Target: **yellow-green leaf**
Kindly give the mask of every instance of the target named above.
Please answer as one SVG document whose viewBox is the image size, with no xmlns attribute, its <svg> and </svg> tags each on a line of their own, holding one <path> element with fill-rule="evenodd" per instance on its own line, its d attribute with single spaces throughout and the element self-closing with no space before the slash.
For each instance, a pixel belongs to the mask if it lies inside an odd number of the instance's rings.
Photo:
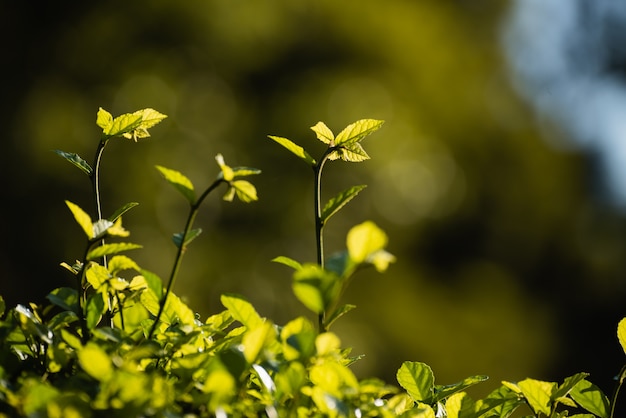
<svg viewBox="0 0 626 418">
<path fill-rule="evenodd" d="M 362 119 L 349 125 L 338 134 L 335 139 L 335 146 L 341 146 L 339 145 L 347 146 L 356 143 L 377 130 L 381 127 L 384 122 L 385 121 L 372 119 Z"/>
<path fill-rule="evenodd" d="M 90 342 L 77 352 L 79 363 L 83 370 L 92 377 L 99 381 L 107 381 L 112 377 L 114 370 L 111 359 L 106 352 L 95 343 Z"/>
<path fill-rule="evenodd" d="M 65 202 L 68 207 L 72 213 L 75 219 L 80 226 L 83 230 L 89 239 L 93 239 L 93 225 L 90 216 L 77 205 L 71 202 L 66 200 Z"/>
<path fill-rule="evenodd" d="M 273 140 L 291 152 L 309 165 L 311 166 L 315 166 L 316 162 L 308 153 L 304 148 L 294 143 L 290 140 L 286 138 L 275 136 L 270 135 L 269 138 Z"/>
<path fill-rule="evenodd" d="M 618 339 L 621 346 L 624 352 L 626 353 L 626 318 L 623 318 L 619 323 L 618 325 L 617 332 Z"/>
<path fill-rule="evenodd" d="M 97 113 L 96 124 L 104 130 L 105 129 L 113 122 L 113 118 L 111 114 L 107 111 L 100 107 Z"/>
<path fill-rule="evenodd" d="M 115 243 L 109 244 L 102 245 L 94 249 L 88 253 L 87 258 L 89 260 L 93 260 L 97 259 L 106 255 L 116 254 L 125 251 L 142 248 L 142 246 L 138 244 L 128 243 Z"/>
<path fill-rule="evenodd" d="M 245 180 L 236 180 L 231 183 L 231 187 L 235 190 L 237 196 L 241 201 L 245 203 L 249 203 L 258 200 L 257 192 L 255 186 L 249 182 Z"/>
<path fill-rule="evenodd" d="M 162 166 L 157 165 L 156 168 L 162 175 L 166 181 L 175 187 L 178 191 L 182 193 L 185 197 L 191 204 L 195 203 L 196 199 L 194 187 L 191 181 L 185 176 L 181 173 L 175 170 L 170 169 Z"/>
<path fill-rule="evenodd" d="M 225 294 L 221 296 L 221 303 L 226 307 L 233 317 L 234 319 L 238 321 L 249 329 L 253 329 L 259 326 L 264 322 L 252 305 L 241 296 L 233 294 Z"/>
<path fill-rule="evenodd" d="M 310 129 L 316 133 L 317 138 L 324 143 L 330 145 L 332 144 L 335 138 L 333 133 L 328 127 L 325 123 L 320 121 Z"/>
<path fill-rule="evenodd" d="M 247 331 L 244 335 L 242 341 L 244 357 L 250 365 L 256 361 L 264 346 L 275 340 L 276 332 L 272 323 L 268 322 L 262 322 L 260 325 L 253 329 Z"/>
<path fill-rule="evenodd" d="M 221 170 L 221 177 L 227 182 L 231 182 L 234 178 L 234 172 L 232 168 L 226 164 L 222 154 L 217 154 L 215 158 L 216 161 Z"/>
<path fill-rule="evenodd" d="M 348 162 L 361 162 L 370 159 L 369 155 L 365 151 L 362 146 L 358 143 L 354 143 L 340 147 L 337 151 L 339 154 L 341 159 Z"/>
<path fill-rule="evenodd" d="M 552 394 L 556 387 L 556 383 L 542 381 L 531 379 L 526 379 L 517 383 L 518 385 L 529 404 L 535 413 L 542 413 L 548 416 L 551 412 L 551 407 L 550 403 Z"/>
<path fill-rule="evenodd" d="M 427 364 L 419 362 L 413 362 L 405 361 L 397 373 L 397 381 L 415 401 L 429 403 L 429 401 L 432 397 L 434 392 L 434 375 L 431 368 Z"/>
<path fill-rule="evenodd" d="M 371 221 L 367 221 L 353 227 L 348 233 L 347 240 L 347 247 L 351 259 L 355 264 L 359 264 L 368 261 L 368 258 L 374 253 L 384 248 L 387 243 L 387 234 Z"/>
</svg>

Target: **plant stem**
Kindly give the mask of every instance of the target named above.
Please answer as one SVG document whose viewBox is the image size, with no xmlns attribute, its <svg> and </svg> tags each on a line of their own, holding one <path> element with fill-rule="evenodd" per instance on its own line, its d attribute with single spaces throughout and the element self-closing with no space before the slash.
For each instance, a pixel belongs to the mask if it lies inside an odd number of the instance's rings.
<svg viewBox="0 0 626 418">
<path fill-rule="evenodd" d="M 612 418 L 614 417 L 617 399 L 623 383 L 625 377 L 626 371 L 626 365 L 622 367 L 618 376 L 618 383 L 614 392 L 613 397 L 611 403 L 611 409 L 609 417 Z"/>
<path fill-rule="evenodd" d="M 183 255 L 186 250 L 185 241 L 192 227 L 200 206 L 203 201 L 208 195 L 212 191 L 221 183 L 226 181 L 221 178 L 219 178 L 210 185 L 195 203 L 190 206 L 190 210 L 177 252 L 176 256 L 170 275 L 164 296 L 161 298 L 157 315 L 149 333 L 148 339 L 151 339 L 161 319 L 169 295 L 175 282 L 182 260 Z"/>
<path fill-rule="evenodd" d="M 332 146 L 327 148 L 321 159 L 319 161 L 313 168 L 314 172 L 314 212 L 315 222 L 316 244 L 316 248 L 317 262 L 320 267 L 324 268 L 324 251 L 323 232 L 324 222 L 321 216 L 322 207 L 321 206 L 321 181 L 323 168 L 330 155 L 336 148 Z M 326 332 L 325 321 L 326 312 L 323 312 L 318 315 L 318 326 L 319 332 Z"/>
</svg>

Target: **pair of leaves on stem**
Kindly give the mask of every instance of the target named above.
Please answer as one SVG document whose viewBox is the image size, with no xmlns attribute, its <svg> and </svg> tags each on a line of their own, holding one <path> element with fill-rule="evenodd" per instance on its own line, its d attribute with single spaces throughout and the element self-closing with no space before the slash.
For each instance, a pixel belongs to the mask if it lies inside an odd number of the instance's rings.
<svg viewBox="0 0 626 418">
<path fill-rule="evenodd" d="M 128 139 L 133 139 L 136 143 L 137 139 L 150 137 L 148 129 L 163 121 L 167 116 L 151 108 L 142 109 L 132 113 L 126 113 L 114 118 L 109 112 L 99 107 L 96 120 L 96 124 L 103 129 L 101 138 L 101 142 L 105 142 L 114 137 L 122 137 Z M 93 173 L 93 168 L 81 157 L 77 154 L 58 150 L 54 150 L 57 154 L 80 169 L 82 171 L 90 177 Z"/>
<path fill-rule="evenodd" d="M 351 124 L 344 128 L 336 137 L 333 133 L 322 121 L 310 128 L 315 132 L 318 139 L 329 146 L 332 150 L 327 157 L 330 160 L 335 160 L 340 158 L 345 161 L 354 162 L 360 162 L 370 158 L 360 143 L 364 138 L 379 129 L 385 121 L 372 119 L 362 119 Z M 302 147 L 287 138 L 269 135 L 269 138 L 278 143 L 301 159 L 313 168 L 318 164 L 314 158 Z"/>
</svg>

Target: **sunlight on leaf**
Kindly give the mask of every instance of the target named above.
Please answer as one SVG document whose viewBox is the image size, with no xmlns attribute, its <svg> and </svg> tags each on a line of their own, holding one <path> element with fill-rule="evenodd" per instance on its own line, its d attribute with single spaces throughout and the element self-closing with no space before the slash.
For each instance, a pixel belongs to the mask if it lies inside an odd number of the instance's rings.
<svg viewBox="0 0 626 418">
<path fill-rule="evenodd" d="M 285 265 L 294 269 L 294 270 L 298 270 L 302 268 L 302 264 L 297 261 L 285 256 L 279 256 L 275 258 L 270 261 L 278 263 Z"/>
<path fill-rule="evenodd" d="M 531 407 L 535 413 L 542 413 L 549 416 L 551 412 L 551 397 L 556 385 L 555 383 L 542 381 L 531 379 L 526 379 L 517 383 L 518 388 L 519 387 Z"/>
<path fill-rule="evenodd" d="M 107 111 L 100 107 L 97 113 L 96 124 L 104 130 L 105 129 L 109 126 L 110 126 L 113 121 L 113 116 Z"/>
<path fill-rule="evenodd" d="M 220 299 L 222 303 L 228 310 L 230 312 L 234 319 L 238 321 L 249 329 L 253 329 L 259 326 L 264 322 L 263 320 L 254 308 L 249 302 L 239 295 L 233 294 L 223 294 Z"/>
<path fill-rule="evenodd" d="M 235 167 L 233 168 L 232 168 L 234 176 L 234 178 L 240 177 L 244 177 L 248 176 L 261 174 L 261 170 L 255 168 L 247 167 Z"/>
<path fill-rule="evenodd" d="M 90 295 L 87 301 L 86 312 L 85 318 L 87 326 L 90 330 L 96 328 L 106 310 L 106 306 L 104 300 L 105 294 L 101 293 L 96 293 L 91 295 Z"/>
<path fill-rule="evenodd" d="M 87 258 L 89 260 L 94 260 L 106 255 L 115 254 L 120 252 L 125 251 L 142 248 L 142 245 L 130 243 L 115 243 L 111 244 L 106 244 L 98 247 L 88 253 Z"/>
<path fill-rule="evenodd" d="M 574 400 L 577 403 L 583 408 L 601 418 L 609 418 L 610 404 L 608 399 L 601 389 L 594 384 L 586 380 L 582 380 L 571 390 L 570 395 Z"/>
<path fill-rule="evenodd" d="M 106 381 L 112 377 L 114 371 L 111 359 L 105 351 L 94 342 L 90 342 L 78 352 L 78 357 L 79 363 L 83 370 L 92 377 L 99 381 Z"/>
<path fill-rule="evenodd" d="M 336 152 L 338 152 L 341 159 L 347 162 L 361 162 L 370 159 L 369 155 L 365 151 L 362 146 L 358 142 L 350 145 L 340 147 Z"/>
<path fill-rule="evenodd" d="M 339 145 L 347 146 L 356 143 L 377 130 L 381 127 L 384 121 L 371 119 L 362 119 L 349 125 L 338 134 L 335 139 L 335 146 L 341 146 Z"/>
<path fill-rule="evenodd" d="M 226 164 L 224 158 L 221 154 L 217 154 L 215 158 L 216 161 L 221 170 L 220 176 L 223 179 L 227 182 L 231 182 L 234 178 L 234 172 L 232 168 Z"/>
<path fill-rule="evenodd" d="M 249 203 L 258 200 L 257 192 L 255 186 L 251 183 L 245 180 L 238 180 L 231 182 L 231 187 L 234 189 L 239 200 L 245 203 Z"/>
<path fill-rule="evenodd" d="M 190 203 L 191 204 L 195 204 L 196 198 L 193 184 L 188 178 L 181 173 L 175 170 L 170 169 L 162 166 L 157 165 L 156 168 L 161 173 L 165 180 L 176 188 L 180 192 L 181 192 Z"/>
<path fill-rule="evenodd" d="M 244 334 L 242 341 L 244 357 L 249 364 L 254 363 L 265 345 L 275 340 L 276 335 L 276 331 L 272 323 L 268 322 L 264 322 Z"/>
<path fill-rule="evenodd" d="M 351 260 L 355 263 L 359 264 L 367 261 L 371 254 L 384 248 L 387 243 L 387 236 L 384 231 L 372 222 L 371 221 L 367 221 L 353 227 L 348 233 L 347 240 L 347 246 Z"/>
<path fill-rule="evenodd" d="M 335 138 L 333 133 L 324 122 L 319 121 L 317 124 L 310 128 L 312 130 L 316 133 L 317 138 L 325 144 L 332 145 Z"/>
<path fill-rule="evenodd" d="M 308 153 L 304 148 L 294 143 L 290 140 L 286 138 L 275 136 L 268 136 L 268 137 L 284 147 L 309 165 L 310 166 L 315 166 L 316 162 Z"/>
<path fill-rule="evenodd" d="M 432 398 L 434 390 L 434 376 L 431 368 L 427 364 L 419 362 L 407 362 L 409 361 L 403 363 L 396 376 L 398 382 L 408 393 L 415 401 L 429 403 Z"/>
<path fill-rule="evenodd" d="M 92 237 L 95 239 L 99 239 L 103 237 L 107 234 L 108 229 L 112 227 L 114 224 L 110 221 L 106 219 L 100 219 L 94 223 L 93 224 L 93 228 Z"/>
<path fill-rule="evenodd" d="M 618 339 L 621 346 L 624 352 L 626 353 L 626 318 L 623 318 L 618 324 L 617 333 Z"/>
<path fill-rule="evenodd" d="M 139 205 L 139 203 L 135 202 L 130 202 L 117 209 L 108 219 L 112 222 L 116 222 L 118 218 L 119 218 L 128 211 L 133 208 Z"/>
<path fill-rule="evenodd" d="M 77 222 L 81 227 L 89 239 L 93 239 L 93 225 L 90 216 L 85 212 L 77 205 L 71 202 L 66 200 L 65 202 L 68 207 L 72 213 L 74 217 Z"/>
</svg>

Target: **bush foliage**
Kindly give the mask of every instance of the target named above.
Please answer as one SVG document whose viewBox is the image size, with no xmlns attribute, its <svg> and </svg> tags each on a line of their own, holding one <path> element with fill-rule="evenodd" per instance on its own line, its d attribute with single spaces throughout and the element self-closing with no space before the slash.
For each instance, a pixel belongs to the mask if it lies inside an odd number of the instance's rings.
<svg viewBox="0 0 626 418">
<path fill-rule="evenodd" d="M 100 163 L 108 141 L 122 139 L 137 141 L 150 136 L 149 130 L 167 117 L 151 108 L 115 117 L 101 108 L 95 121 L 102 130 L 92 165 L 75 153 L 55 151 L 89 178 L 93 190 L 94 216 L 71 201 L 65 203 L 86 238 L 85 250 L 77 261 L 62 263 L 76 286 L 53 289 L 48 295 L 46 305 L 20 305 L 8 310 L 0 297 L 0 416 L 59 417 L 444 417 L 456 418 L 507 417 L 520 412 L 539 417 L 612 417 L 625 371 L 621 371 L 612 401 L 581 372 L 556 383 L 530 379 L 504 383 L 482 399 L 471 399 L 466 389 L 487 379 L 486 375 L 472 376 L 450 385 L 436 384 L 433 371 L 426 363 L 405 361 L 397 372 L 397 385 L 376 378 L 358 379 L 349 366 L 359 360 L 331 329 L 335 322 L 356 307 L 341 303 L 341 296 L 358 270 L 372 267 L 382 274 L 396 258 L 385 250 L 388 237 L 372 220 L 354 226 L 347 234 L 345 251 L 325 257 L 323 233 L 328 221 L 365 188 L 364 184 L 350 187 L 321 205 L 322 172 L 326 163 L 335 160 L 359 162 L 370 158 L 361 142 L 380 128 L 384 122 L 370 119 L 355 121 L 336 135 L 321 121 L 310 129 L 328 147 L 319 159 L 313 158 L 303 147 L 284 137 L 269 137 L 304 162 L 313 171 L 316 263 L 302 263 L 284 255 L 272 260 L 293 269 L 292 289 L 296 298 L 316 316 L 317 322 L 302 316 L 280 325 L 262 315 L 240 294 L 225 294 L 220 297 L 224 310 L 202 319 L 172 291 L 185 252 L 202 231 L 193 224 L 203 202 L 217 187 L 225 187 L 224 201 L 256 202 L 258 193 L 249 178 L 261 172 L 254 168 L 229 166 L 222 155 L 216 155 L 217 176 L 201 193 L 187 176 L 176 170 L 156 165 L 158 172 L 189 203 L 189 215 L 182 231 L 172 235 L 177 252 L 167 281 L 140 266 L 126 253 L 142 246 L 128 241 L 129 233 L 122 224 L 122 216 L 138 204 L 132 201 L 105 218 L 102 213 L 99 179 Z M 619 344 L 626 348 L 626 321 L 618 325 Z"/>
</svg>

